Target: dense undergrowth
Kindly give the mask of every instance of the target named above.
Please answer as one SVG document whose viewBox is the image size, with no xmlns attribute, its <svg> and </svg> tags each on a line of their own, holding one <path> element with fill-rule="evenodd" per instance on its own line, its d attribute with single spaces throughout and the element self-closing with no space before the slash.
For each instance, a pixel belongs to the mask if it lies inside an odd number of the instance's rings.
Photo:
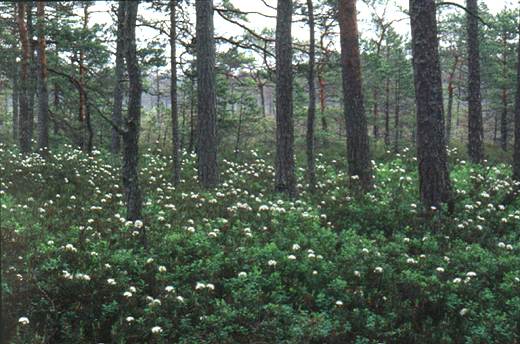
<svg viewBox="0 0 520 344">
<path fill-rule="evenodd" d="M 272 192 L 273 178 L 272 157 L 250 152 L 241 163 L 221 161 L 221 187 L 211 192 L 204 192 L 197 187 L 194 155 L 184 154 L 182 185 L 175 189 L 170 183 L 170 160 L 159 152 L 149 151 L 141 156 L 141 184 L 146 198 L 142 223 L 146 229 L 148 245 L 144 249 L 133 224 L 125 223 L 123 194 L 118 168 L 111 157 L 100 152 L 89 157 L 71 148 L 52 155 L 46 162 L 34 154 L 25 159 L 4 146 L 0 147 L 1 176 L 2 294 L 2 343 L 416 343 L 520 343 L 520 200 L 507 197 L 513 189 L 509 165 L 476 166 L 465 163 L 452 151 L 450 155 L 456 205 L 453 215 L 442 209 L 423 211 L 418 203 L 416 164 L 411 152 L 405 150 L 395 157 L 375 166 L 375 190 L 368 195 L 354 195 L 355 179 L 349 189 L 344 164 L 320 156 L 317 163 L 318 185 L 315 191 L 305 191 L 303 170 L 299 170 L 300 197 L 292 202 Z"/>
</svg>

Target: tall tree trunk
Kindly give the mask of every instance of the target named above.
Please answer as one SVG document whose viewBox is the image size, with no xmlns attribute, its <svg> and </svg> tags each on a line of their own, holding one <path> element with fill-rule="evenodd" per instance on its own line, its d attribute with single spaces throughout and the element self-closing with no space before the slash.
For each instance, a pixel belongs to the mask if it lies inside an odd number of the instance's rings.
<svg viewBox="0 0 520 344">
<path fill-rule="evenodd" d="M 80 48 L 79 57 L 79 110 L 80 132 L 80 145 L 82 150 L 90 154 L 92 150 L 92 146 L 93 134 L 90 119 L 89 107 L 87 103 L 88 101 L 85 77 L 86 72 L 85 61 L 85 53 L 83 48 Z M 83 30 L 88 30 L 88 22 L 89 14 L 88 9 L 90 5 L 85 2 L 83 9 Z"/>
<path fill-rule="evenodd" d="M 502 103 L 503 109 L 502 107 L 501 124 L 501 146 L 504 151 L 507 151 L 508 137 L 508 124 L 507 120 L 508 112 L 508 98 L 507 89 L 505 86 L 502 90 L 502 96 L 501 94 Z M 507 32 L 505 32 L 503 36 L 503 42 L 504 46 L 502 63 L 503 69 L 503 75 L 507 75 Z"/>
<path fill-rule="evenodd" d="M 314 190 L 316 182 L 315 153 L 315 140 L 314 133 L 316 109 L 316 99 L 315 76 L 315 32 L 314 13 L 312 0 L 307 0 L 307 4 L 309 25 L 309 69 L 308 73 L 309 101 L 307 121 L 307 131 L 306 136 L 307 152 L 307 176 L 310 189 Z"/>
<path fill-rule="evenodd" d="M 438 49 L 438 45 L 435 0 L 410 0 L 410 10 L 415 93 L 417 113 L 417 131 L 416 136 L 419 173 L 419 188 L 422 201 L 425 206 L 438 206 L 442 203 L 450 200 L 451 189 L 447 161 L 447 153 L 445 143 L 441 73 Z"/>
<path fill-rule="evenodd" d="M 177 0 L 170 0 L 170 39 L 171 61 L 171 85 L 170 89 L 171 105 L 172 127 L 172 144 L 173 174 L 173 184 L 178 185 L 180 181 L 181 161 L 180 134 L 179 129 L 178 111 L 177 88 L 177 72 L 176 49 L 176 39 L 177 35 L 176 30 L 176 12 Z"/>
<path fill-rule="evenodd" d="M 513 158 L 513 177 L 516 181 L 520 182 L 520 35 L 519 38 L 518 44 L 517 72 L 517 79 L 516 92 L 514 122 L 515 132 L 515 136 Z M 519 31 L 520 31 L 520 26 L 518 27 Z"/>
<path fill-rule="evenodd" d="M 373 102 L 374 100 L 373 109 L 373 135 L 375 140 L 377 141 L 379 137 L 378 119 L 379 115 L 378 104 L 378 98 L 379 90 L 377 86 L 375 86 L 373 92 Z"/>
<path fill-rule="evenodd" d="M 395 108 L 394 129 L 394 153 L 398 153 L 399 149 L 400 126 L 400 71 L 398 68 L 397 80 L 396 78 L 395 99 Z"/>
<path fill-rule="evenodd" d="M 124 31 L 125 9 L 119 2 L 117 14 L 117 30 L 116 47 L 115 70 L 115 84 L 112 114 L 112 122 L 121 128 L 122 122 L 123 98 L 123 81 L 125 65 L 124 62 Z M 119 154 L 121 147 L 121 138 L 119 132 L 114 128 L 112 128 L 111 135 L 111 152 L 115 155 Z"/>
<path fill-rule="evenodd" d="M 194 88 L 194 82 L 193 78 L 190 78 L 190 125 L 189 140 L 189 144 L 188 151 L 190 152 L 194 152 L 195 146 L 194 148 L 195 142 L 195 126 L 194 121 L 195 123 L 194 116 L 195 101 Z"/>
<path fill-rule="evenodd" d="M 446 141 L 448 145 L 451 139 L 452 116 L 454 89 L 453 83 L 457 65 L 458 65 L 459 57 L 458 55 L 455 55 L 455 59 L 450 72 L 448 76 L 448 87 L 447 85 L 448 93 L 447 118 L 446 127 Z"/>
<path fill-rule="evenodd" d="M 213 0 L 196 0 L 196 31 L 197 65 L 198 125 L 198 143 L 197 147 L 198 165 L 198 175 L 201 185 L 205 188 L 215 187 L 218 183 L 217 140 L 217 128 L 216 107 L 215 52 L 214 30 L 213 17 Z"/>
<path fill-rule="evenodd" d="M 124 47 L 127 71 L 129 79 L 129 90 L 128 113 L 125 120 L 125 130 L 123 136 L 123 182 L 127 203 L 127 219 L 131 221 L 141 219 L 142 200 L 139 182 L 138 162 L 139 152 L 138 146 L 140 129 L 141 107 L 141 96 L 142 90 L 140 66 L 138 64 L 136 48 L 136 38 L 135 31 L 138 6 L 138 2 L 133 2 L 120 1 L 118 6 L 124 6 L 125 10 L 124 33 Z M 141 234 L 141 239 L 144 245 L 146 245 L 146 236 L 143 226 Z"/>
<path fill-rule="evenodd" d="M 388 148 L 390 145 L 390 78 L 387 74 L 385 82 L 385 129 L 384 140 L 385 148 L 389 149 Z M 388 61 L 389 57 L 389 47 L 387 43 L 386 50 L 386 58 Z"/>
<path fill-rule="evenodd" d="M 30 54 L 29 41 L 26 23 L 25 21 L 26 13 L 26 3 L 24 2 L 17 3 L 18 9 L 17 21 L 18 25 L 18 29 L 20 36 L 20 40 L 22 51 L 20 86 L 20 90 L 19 101 L 20 105 L 19 118 L 19 131 L 20 149 L 23 154 L 28 154 L 31 150 L 31 143 L 30 120 L 28 97 L 29 90 L 28 73 Z"/>
<path fill-rule="evenodd" d="M 372 188 L 372 168 L 371 164 L 367 123 L 363 102 L 361 69 L 358 37 L 356 0 L 339 0 L 339 13 L 341 56 L 342 73 L 343 83 L 343 91 L 344 113 L 346 125 L 348 172 L 351 177 L 357 176 L 360 180 L 363 190 L 368 190 Z"/>
<path fill-rule="evenodd" d="M 12 95 L 12 118 L 13 134 L 13 138 L 15 142 L 18 140 L 19 118 L 19 84 L 18 80 L 19 76 L 19 72 L 18 63 L 14 60 L 13 66 L 14 70 L 12 82 L 12 88 L 13 86 Z"/>
<path fill-rule="evenodd" d="M 27 21 L 27 25 L 29 44 L 30 54 L 29 65 L 28 86 L 29 131 L 29 133 L 31 140 L 31 147 L 32 145 L 32 140 L 34 136 L 35 110 L 35 106 L 34 106 L 37 89 L 37 79 L 38 75 L 37 66 L 37 60 L 35 54 L 36 52 L 37 40 L 33 39 L 35 36 L 32 11 L 33 7 L 33 2 L 28 0 L 26 9 Z"/>
<path fill-rule="evenodd" d="M 275 176 L 275 191 L 285 193 L 291 197 L 296 196 L 296 185 L 294 152 L 294 134 L 293 111 L 292 93 L 293 89 L 292 62 L 292 38 L 291 33 L 292 13 L 293 7 L 292 0 L 278 0 L 277 7 L 276 40 L 275 46 L 276 54 L 276 153 Z"/>
<path fill-rule="evenodd" d="M 60 98 L 59 97 L 59 92 L 58 83 L 55 81 L 53 85 L 53 104 L 54 110 L 55 112 L 58 106 L 59 106 L 59 102 Z M 59 130 L 59 126 L 56 118 L 53 121 L 53 132 L 56 136 L 58 134 Z"/>
<path fill-rule="evenodd" d="M 507 109 L 508 105 L 507 96 L 507 89 L 504 88 L 502 91 L 502 103 L 503 109 L 502 107 L 501 122 L 501 148 L 505 151 L 507 151 L 508 137 L 508 126 L 507 117 L 508 113 Z"/>
<path fill-rule="evenodd" d="M 242 105 L 241 107 L 240 105 L 239 115 L 239 119 L 237 128 L 237 132 L 235 146 L 234 152 L 235 154 L 235 160 L 239 159 L 238 158 L 239 153 L 240 149 L 241 131 L 242 127 L 243 109 Z"/>
<path fill-rule="evenodd" d="M 483 130 L 480 87 L 480 66 L 478 28 L 478 20 L 476 16 L 478 12 L 477 0 L 467 0 L 467 10 L 472 13 L 467 15 L 468 65 L 468 144 L 468 153 L 471 161 L 475 163 L 481 163 L 484 154 L 483 149 Z"/>
<path fill-rule="evenodd" d="M 39 59 L 38 68 L 39 75 L 38 82 L 38 98 L 39 102 L 38 115 L 38 148 L 40 152 L 45 153 L 49 148 L 48 117 L 48 98 L 47 81 L 48 77 L 46 51 L 45 30 L 45 3 L 44 1 L 37 2 L 38 46 L 38 61 Z"/>
</svg>

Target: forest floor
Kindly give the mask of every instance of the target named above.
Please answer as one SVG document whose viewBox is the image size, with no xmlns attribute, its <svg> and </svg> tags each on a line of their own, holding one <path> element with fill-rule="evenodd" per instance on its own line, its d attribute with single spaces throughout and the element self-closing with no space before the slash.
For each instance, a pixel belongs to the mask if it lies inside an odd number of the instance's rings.
<svg viewBox="0 0 520 344">
<path fill-rule="evenodd" d="M 2 294 L 2 342 L 9 343 L 318 343 L 518 343 L 520 339 L 520 200 L 502 204 L 513 187 L 509 165 L 476 166 L 463 162 L 455 151 L 449 153 L 456 204 L 454 214 L 448 215 L 445 209 L 422 211 L 418 200 L 416 160 L 407 149 L 393 159 L 375 165 L 375 189 L 367 195 L 355 195 L 348 186 L 345 164 L 319 156 L 317 164 L 318 186 L 313 192 L 305 191 L 304 172 L 298 170 L 300 196 L 293 202 L 273 192 L 273 158 L 248 151 L 241 162 L 221 161 L 221 185 L 209 193 L 197 186 L 194 154 L 183 154 L 182 183 L 176 188 L 170 184 L 171 160 L 157 151 L 142 154 L 140 179 L 145 203 L 142 222 L 127 223 L 119 168 L 110 156 L 99 152 L 90 157 L 69 148 L 44 160 L 36 154 L 24 159 L 17 153 L 0 145 L 1 186 Z M 143 248 L 136 226 L 146 228 L 147 248 Z"/>
</svg>

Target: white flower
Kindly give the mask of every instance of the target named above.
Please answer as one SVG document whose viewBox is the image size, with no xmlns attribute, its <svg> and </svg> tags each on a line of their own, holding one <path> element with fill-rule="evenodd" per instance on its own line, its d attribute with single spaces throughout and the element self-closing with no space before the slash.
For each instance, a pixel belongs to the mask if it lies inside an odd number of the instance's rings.
<svg viewBox="0 0 520 344">
<path fill-rule="evenodd" d="M 498 245 L 499 248 L 505 248 L 506 246 L 506 244 L 502 242 L 499 242 Z"/>
<path fill-rule="evenodd" d="M 77 250 L 72 244 L 68 244 L 65 246 L 65 250 L 68 251 L 73 252 L 77 252 Z"/>
<path fill-rule="evenodd" d="M 268 263 L 269 266 L 276 266 L 277 262 L 274 260 L 269 260 Z"/>
<path fill-rule="evenodd" d="M 343 302 L 339 300 L 335 302 L 336 306 L 340 307 L 343 306 Z"/>
<path fill-rule="evenodd" d="M 127 291 L 123 293 L 123 296 L 127 298 L 133 297 L 132 296 L 133 294 L 131 292 Z"/>
<path fill-rule="evenodd" d="M 507 244 L 506 247 L 507 250 L 513 250 L 513 246 L 511 244 Z"/>
<path fill-rule="evenodd" d="M 108 280 L 107 278 L 107 283 L 110 285 L 115 285 L 117 284 L 115 280 L 113 278 L 109 278 Z"/>
<path fill-rule="evenodd" d="M 138 290 L 133 286 L 130 286 L 129 288 L 130 292 L 134 293 Z"/>
<path fill-rule="evenodd" d="M 378 273 L 382 273 L 383 272 L 383 268 L 381 267 L 376 267 L 374 270 L 374 272 Z"/>
<path fill-rule="evenodd" d="M 127 323 L 128 321 L 129 323 L 134 321 L 136 319 L 134 317 L 130 316 L 129 315 L 126 319 Z"/>
<path fill-rule="evenodd" d="M 165 289 L 166 292 L 170 293 L 170 292 L 174 291 L 174 287 L 172 286 L 166 286 Z"/>
<path fill-rule="evenodd" d="M 437 272 L 442 273 L 446 270 L 445 269 L 441 267 L 437 267 L 436 270 Z"/>
<path fill-rule="evenodd" d="M 406 261 L 407 263 L 412 264 L 417 264 L 417 261 L 416 260 L 412 258 L 408 258 Z"/>
<path fill-rule="evenodd" d="M 475 277 L 478 275 L 474 272 L 471 271 L 466 274 L 468 277 Z"/>
<path fill-rule="evenodd" d="M 356 277 L 360 277 L 361 275 L 362 274 L 358 271 L 356 270 L 355 269 L 354 274 Z"/>
<path fill-rule="evenodd" d="M 292 246 L 292 250 L 296 251 L 300 249 L 300 246 L 297 244 L 293 244 Z"/>
<path fill-rule="evenodd" d="M 184 298 L 181 296 L 177 296 L 176 299 L 180 302 L 184 302 Z"/>
<path fill-rule="evenodd" d="M 296 260 L 296 256 L 294 255 L 289 255 L 287 258 L 290 260 Z"/>
<path fill-rule="evenodd" d="M 149 258 L 146 260 L 146 264 L 150 264 L 155 260 L 153 258 Z"/>
<path fill-rule="evenodd" d="M 144 224 L 141 220 L 135 220 L 134 225 L 137 228 L 142 228 Z"/>
<path fill-rule="evenodd" d="M 216 289 L 215 288 L 215 286 L 213 284 L 209 283 L 207 285 L 206 283 L 206 288 L 212 290 Z"/>
<path fill-rule="evenodd" d="M 29 324 L 30 322 L 28 318 L 26 317 L 20 317 L 18 321 L 19 324 L 24 325 L 24 326 Z"/>
<path fill-rule="evenodd" d="M 242 273 L 241 271 L 238 275 L 238 277 L 247 277 L 247 273 L 242 271 Z"/>
<path fill-rule="evenodd" d="M 163 273 L 167 271 L 166 267 L 164 266 L 159 266 L 158 269 L 159 272 Z"/>
<path fill-rule="evenodd" d="M 207 286 L 203 283 L 197 282 L 196 286 L 195 287 L 196 290 L 201 289 L 206 287 Z"/>
<path fill-rule="evenodd" d="M 152 328 L 151 331 L 154 334 L 159 334 L 163 332 L 163 330 L 160 326 L 156 326 Z"/>
<path fill-rule="evenodd" d="M 452 282 L 457 284 L 461 282 L 462 281 L 461 278 L 454 278 Z"/>
<path fill-rule="evenodd" d="M 459 314 L 462 316 L 464 316 L 469 310 L 466 308 L 464 308 L 460 310 Z"/>
</svg>

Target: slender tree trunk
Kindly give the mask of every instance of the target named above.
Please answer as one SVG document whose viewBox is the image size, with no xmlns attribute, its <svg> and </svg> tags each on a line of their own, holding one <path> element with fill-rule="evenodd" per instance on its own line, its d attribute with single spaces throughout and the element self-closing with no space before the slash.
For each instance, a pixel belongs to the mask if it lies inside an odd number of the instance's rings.
<svg viewBox="0 0 520 344">
<path fill-rule="evenodd" d="M 25 21 L 26 13 L 26 2 L 20 2 L 17 4 L 18 8 L 18 13 L 17 17 L 18 29 L 20 36 L 20 40 L 22 52 L 20 87 L 20 92 L 19 101 L 20 105 L 19 118 L 19 129 L 20 149 L 23 154 L 28 154 L 31 150 L 31 142 L 30 121 L 28 97 L 29 90 L 28 73 L 30 54 L 29 41 L 26 23 Z"/>
<path fill-rule="evenodd" d="M 309 66 L 308 77 L 309 97 L 309 101 L 307 121 L 307 133 L 306 137 L 307 151 L 307 176 L 310 189 L 314 190 L 316 182 L 315 153 L 315 140 L 314 133 L 316 109 L 316 99 L 315 76 L 315 32 L 314 13 L 312 0 L 307 0 L 307 4 L 310 36 L 309 45 Z"/>
<path fill-rule="evenodd" d="M 197 69 L 198 121 L 198 143 L 197 147 L 198 165 L 198 175 L 201 185 L 205 188 L 210 188 L 214 187 L 218 184 L 217 141 L 216 93 L 215 66 L 215 49 L 213 15 L 213 0 L 196 0 L 196 34 L 197 56 Z"/>
<path fill-rule="evenodd" d="M 38 98 L 39 102 L 38 117 L 38 148 L 40 152 L 45 153 L 49 148 L 48 117 L 48 100 L 47 79 L 48 77 L 46 51 L 45 30 L 45 2 L 40 1 L 37 2 L 38 34 L 38 61 L 39 59 L 38 68 L 39 75 L 38 82 Z"/>
<path fill-rule="evenodd" d="M 481 163 L 484 154 L 483 149 L 483 130 L 480 85 L 480 66 L 478 28 L 478 18 L 474 15 L 478 14 L 478 9 L 477 0 L 467 0 L 467 9 L 473 14 L 467 14 L 468 56 L 468 121 L 468 153 L 471 161 L 475 163 Z"/>
<path fill-rule="evenodd" d="M 293 5 L 291 0 L 279 0 L 277 4 L 276 44 L 276 142 L 275 187 L 275 191 L 285 193 L 291 197 L 296 196 L 296 185 L 294 151 L 294 134 L 293 111 L 292 93 L 293 89 L 292 62 L 292 43 L 291 28 Z"/>
<path fill-rule="evenodd" d="M 395 108 L 394 137 L 394 153 L 398 153 L 399 152 L 399 148 L 400 126 L 400 69 L 398 69 L 397 80 L 396 78 L 395 99 Z"/>
<path fill-rule="evenodd" d="M 452 116 L 454 89 L 453 83 L 457 65 L 458 65 L 459 57 L 458 55 L 455 55 L 455 59 L 450 72 L 448 76 L 448 101 L 447 112 L 446 135 L 446 141 L 448 145 L 451 139 Z"/>
<path fill-rule="evenodd" d="M 343 92 L 344 112 L 346 127 L 348 171 L 351 177 L 357 176 L 360 180 L 363 190 L 368 190 L 372 188 L 372 171 L 367 124 L 363 101 L 361 68 L 358 35 L 357 21 L 356 0 L 339 0 L 339 17 L 340 31 L 341 59 L 343 83 Z"/>
<path fill-rule="evenodd" d="M 53 89 L 54 87 L 53 94 L 53 105 L 55 112 L 59 104 L 59 91 L 58 84 L 59 83 L 55 82 L 54 83 Z M 53 122 L 53 132 L 56 136 L 57 135 L 59 131 L 59 127 L 57 121 L 57 119 L 56 118 Z"/>
<path fill-rule="evenodd" d="M 503 89 L 502 92 L 502 105 L 503 107 L 501 117 L 501 148 L 505 151 L 507 151 L 508 137 L 508 124 L 507 120 L 508 112 L 507 108 L 508 106 L 507 93 L 507 89 Z"/>
<path fill-rule="evenodd" d="M 123 136 L 123 182 L 127 203 L 127 219 L 131 221 L 141 219 L 142 199 L 138 176 L 139 176 L 138 167 L 139 147 L 138 147 L 140 127 L 141 109 L 141 96 L 142 90 L 140 66 L 138 65 L 135 30 L 138 7 L 138 2 L 132 2 L 120 1 L 118 6 L 124 6 L 125 10 L 124 33 L 124 47 L 126 64 L 129 81 L 129 91 L 128 112 L 125 122 L 125 130 Z M 144 228 L 143 226 L 141 234 L 142 243 L 146 246 L 146 237 Z"/>
<path fill-rule="evenodd" d="M 18 83 L 19 73 L 18 62 L 13 62 L 14 73 L 12 81 L 13 88 L 12 93 L 12 116 L 13 134 L 13 138 L 15 142 L 18 140 L 19 116 L 19 87 Z"/>
<path fill-rule="evenodd" d="M 258 85 L 261 102 L 261 108 L 263 117 L 266 117 L 265 100 L 264 87 L 264 83 L 260 82 Z"/>
<path fill-rule="evenodd" d="M 501 148 L 505 151 L 507 151 L 508 137 L 508 124 L 507 120 L 508 112 L 508 99 L 507 88 L 503 87 L 501 97 L 503 109 L 502 107 L 501 124 Z M 504 46 L 502 63 L 503 67 L 503 75 L 507 75 L 507 32 L 505 32 L 503 36 L 503 40 Z"/>
<path fill-rule="evenodd" d="M 235 160 L 239 159 L 238 158 L 239 153 L 240 149 L 241 131 L 242 127 L 243 109 L 241 105 L 239 113 L 239 119 L 238 123 L 236 139 L 235 146 L 235 151 L 234 149 L 235 156 Z"/>
<path fill-rule="evenodd" d="M 123 95 L 123 81 L 125 65 L 124 62 L 124 51 L 123 47 L 124 43 L 124 31 L 125 9 L 120 2 L 118 7 L 117 16 L 117 33 L 115 67 L 115 84 L 112 114 L 112 122 L 120 128 L 122 125 Z M 115 155 L 119 155 L 121 148 L 121 138 L 119 132 L 114 128 L 111 129 L 111 152 Z"/>
<path fill-rule="evenodd" d="M 31 141 L 31 147 L 32 145 L 32 140 L 34 136 L 34 131 L 35 115 L 34 106 L 37 89 L 37 79 L 38 75 L 37 66 L 37 60 L 35 55 L 36 51 L 37 41 L 33 39 L 35 36 L 32 11 L 33 5 L 33 1 L 28 1 L 26 7 L 27 5 L 27 26 L 30 52 L 29 67 L 30 72 L 28 76 L 28 94 L 29 128 L 29 133 Z"/>
<path fill-rule="evenodd" d="M 435 2 L 434 0 L 410 0 L 410 10 L 415 91 L 417 110 L 417 152 L 419 172 L 419 188 L 422 201 L 425 206 L 438 206 L 443 202 L 450 201 L 451 187 L 447 162 L 447 153 L 445 143 L 441 73 L 439 57 Z"/>
<path fill-rule="evenodd" d="M 176 29 L 176 12 L 177 0 L 170 0 L 170 31 L 171 71 L 171 85 L 170 89 L 172 125 L 172 148 L 173 170 L 173 184 L 178 185 L 180 181 L 181 163 L 181 157 L 180 138 L 178 114 L 177 83 L 177 72 L 176 49 L 176 40 L 177 36 Z"/>
<path fill-rule="evenodd" d="M 191 80 L 190 87 L 190 123 L 189 142 L 189 146 L 188 150 L 189 152 L 193 152 L 195 147 L 194 148 L 195 141 L 194 116 L 195 101 L 194 88 L 194 81 L 191 77 L 190 82 Z"/>
<path fill-rule="evenodd" d="M 389 76 L 387 76 L 385 82 L 385 129 L 384 140 L 385 148 L 391 147 L 390 146 L 390 80 Z M 387 50 L 386 55 L 387 61 L 389 57 L 389 47 L 387 44 Z"/>
<path fill-rule="evenodd" d="M 373 91 L 373 102 L 374 100 L 373 109 L 373 122 L 374 120 L 373 127 L 373 135 L 375 140 L 377 141 L 379 137 L 378 119 L 379 115 L 378 104 L 378 98 L 379 90 L 377 86 L 376 85 Z"/>
<path fill-rule="evenodd" d="M 515 135 L 514 147 L 513 158 L 513 177 L 516 181 L 520 182 L 520 35 L 519 38 L 518 44 L 517 73 L 517 81 L 516 92 L 514 121 Z M 520 26 L 518 27 L 519 31 L 520 31 Z"/>
</svg>

